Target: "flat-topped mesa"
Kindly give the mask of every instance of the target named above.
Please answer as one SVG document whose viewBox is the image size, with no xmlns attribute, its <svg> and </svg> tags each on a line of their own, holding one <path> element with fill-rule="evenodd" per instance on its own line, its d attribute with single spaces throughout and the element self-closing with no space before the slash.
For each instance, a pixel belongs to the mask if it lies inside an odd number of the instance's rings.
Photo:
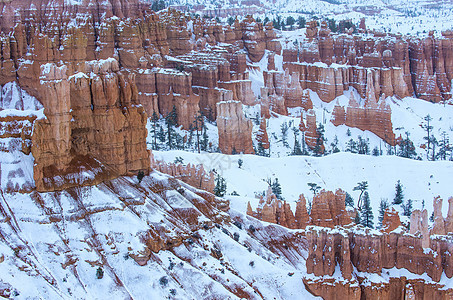
<svg viewBox="0 0 453 300">
<path fill-rule="evenodd" d="M 337 104 L 334 107 L 331 121 L 335 126 L 344 125 L 370 131 L 377 135 L 392 146 L 396 144 L 395 136 L 391 119 L 391 108 L 386 102 L 384 94 L 379 101 L 375 101 L 375 95 L 373 89 L 369 89 L 368 97 L 366 98 L 365 103 L 361 108 L 354 96 L 354 92 L 351 90 L 349 104 L 346 108 Z"/>
<path fill-rule="evenodd" d="M 252 154 L 254 153 L 252 139 L 252 128 L 253 126 L 251 120 L 247 119 L 244 115 L 241 102 L 237 101 L 225 101 L 217 103 L 217 123 L 219 135 L 219 147 L 222 153 L 228 154 L 237 153 Z"/>
<path fill-rule="evenodd" d="M 445 101 L 451 98 L 451 81 L 453 77 L 453 64 L 451 35 L 445 33 L 442 38 L 435 38 L 431 35 L 423 39 L 409 37 L 398 35 L 391 35 L 376 33 L 355 35 L 331 34 L 323 23 L 319 31 L 314 22 L 307 23 L 306 38 L 297 45 L 289 45 L 283 52 L 284 68 L 289 68 L 291 72 L 299 72 L 302 89 L 308 88 L 316 92 L 323 101 L 329 102 L 340 95 L 350 87 L 354 87 L 359 93 L 361 97 L 365 97 L 365 87 L 369 84 L 366 72 L 373 72 L 375 91 L 378 99 L 383 92 L 388 96 L 397 96 L 401 98 L 412 95 L 433 102 Z"/>
</svg>

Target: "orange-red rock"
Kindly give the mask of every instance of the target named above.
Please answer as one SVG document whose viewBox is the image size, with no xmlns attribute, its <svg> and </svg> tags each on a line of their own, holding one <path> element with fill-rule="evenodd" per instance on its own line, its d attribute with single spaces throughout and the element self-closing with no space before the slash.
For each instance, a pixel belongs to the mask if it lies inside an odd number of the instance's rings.
<svg viewBox="0 0 453 300">
<path fill-rule="evenodd" d="M 227 154 L 236 153 L 242 153 L 247 154 L 254 153 L 252 139 L 251 135 L 253 126 L 251 121 L 245 118 L 242 108 L 242 103 L 238 101 L 226 101 L 217 103 L 217 123 L 219 135 L 219 147 L 222 152 Z"/>
</svg>

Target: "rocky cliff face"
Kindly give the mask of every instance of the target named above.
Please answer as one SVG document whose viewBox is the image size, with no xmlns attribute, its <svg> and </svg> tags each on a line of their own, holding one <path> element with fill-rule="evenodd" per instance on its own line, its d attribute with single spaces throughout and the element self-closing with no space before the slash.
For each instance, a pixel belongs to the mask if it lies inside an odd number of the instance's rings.
<svg viewBox="0 0 453 300">
<path fill-rule="evenodd" d="M 383 227 L 380 232 L 359 226 L 351 227 L 337 227 L 333 230 L 325 228 L 309 226 L 306 230 L 306 235 L 309 242 L 309 254 L 307 260 L 307 271 L 317 276 L 333 276 L 337 265 L 341 271 L 341 276 L 348 281 L 343 283 L 332 277 L 335 287 L 327 288 L 332 282 L 317 278 L 308 278 L 305 282 L 315 294 L 327 299 L 335 299 L 335 293 L 346 290 L 346 294 L 354 295 L 355 299 L 372 299 L 379 296 L 386 297 L 397 297 L 402 293 L 398 286 L 402 286 L 406 296 L 410 294 L 436 295 L 439 299 L 447 299 L 452 295 L 453 291 L 450 286 L 440 283 L 442 276 L 449 278 L 453 277 L 451 269 L 453 240 L 443 232 L 442 235 L 432 235 L 445 220 L 440 214 L 431 231 L 431 236 L 428 230 L 427 213 L 416 210 L 412 214 L 410 231 L 406 232 L 403 227 L 397 227 L 400 222 L 398 215 L 395 211 L 387 210 L 384 216 Z M 432 281 L 418 280 L 410 280 L 395 275 L 389 270 L 395 267 L 399 269 L 403 268 L 414 274 L 423 275 L 425 271 Z M 374 282 L 363 275 L 365 273 L 389 274 L 385 282 Z M 435 202 L 435 207 L 441 205 L 439 201 Z M 361 286 L 361 291 L 357 292 L 357 285 Z"/>
<path fill-rule="evenodd" d="M 39 88 L 47 118 L 36 123 L 32 139 L 33 145 L 31 150 L 35 160 L 34 173 L 35 183 L 38 190 L 62 189 L 69 186 L 91 184 L 132 171 L 145 170 L 149 169 L 149 157 L 145 142 L 147 134 L 145 127 L 147 118 L 142 107 L 138 107 L 136 88 L 133 75 L 120 72 L 117 61 L 113 59 L 86 62 L 84 71 L 67 78 L 67 66 L 57 67 L 53 62 L 42 66 L 41 84 Z M 84 178 L 78 175 L 82 168 L 93 175 Z"/>
<path fill-rule="evenodd" d="M 279 44 L 270 24 L 266 28 L 249 17 L 241 22 L 237 21 L 231 26 L 224 26 L 203 18 L 195 19 L 183 13 L 171 9 L 158 15 L 152 11 L 150 5 L 136 0 L 104 1 L 89 0 L 80 5 L 70 5 L 63 1 L 10 1 L 1 3 L 0 32 L 0 86 L 13 81 L 44 105 L 46 118 L 33 124 L 32 151 L 35 161 L 35 184 L 39 191 L 61 189 L 70 186 L 92 184 L 123 174 L 149 169 L 149 155 L 146 150 L 146 118 L 154 113 L 166 116 L 175 106 L 178 116 L 178 124 L 188 130 L 199 111 L 212 120 L 217 119 L 217 102 L 235 100 L 249 105 L 255 102 L 246 70 L 246 53 L 255 61 L 260 60 L 266 48 L 278 51 Z M 242 134 L 249 137 L 251 129 L 245 119 L 241 118 L 243 124 L 236 126 Z M 233 145 L 246 154 L 254 151 L 251 142 L 243 146 Z M 80 170 L 86 170 L 91 176 L 77 176 Z M 192 49 L 198 52 L 188 54 Z M 222 44 L 212 49 L 218 42 Z"/>
<path fill-rule="evenodd" d="M 399 35 L 372 34 L 355 36 L 347 35 L 332 35 L 324 23 L 319 30 L 314 23 L 309 23 L 307 31 L 307 38 L 294 47 L 290 47 L 283 52 L 285 65 L 292 72 L 300 73 L 301 86 L 317 92 L 324 101 L 330 102 L 350 86 L 354 87 L 363 98 L 365 94 L 365 88 L 369 83 L 368 72 L 372 72 L 375 92 L 378 98 L 384 93 L 388 96 L 406 97 L 415 93 L 417 97 L 434 102 L 451 99 L 450 86 L 452 75 L 451 70 L 453 62 L 448 54 L 451 50 L 451 36 L 446 32 L 442 38 L 436 39 L 432 35 L 424 39 L 410 38 Z"/>
<path fill-rule="evenodd" d="M 391 118 L 391 109 L 386 103 L 385 98 L 383 97 L 377 101 L 374 93 L 370 92 L 367 97 L 364 105 L 360 106 L 354 96 L 354 92 L 351 92 L 349 102 L 346 108 L 337 104 L 333 110 L 331 122 L 336 126 L 342 125 L 346 125 L 350 127 L 355 127 L 365 131 L 368 130 L 374 133 L 390 145 L 396 145 L 396 141 Z"/>
<path fill-rule="evenodd" d="M 214 181 L 215 177 L 213 172 L 208 173 L 202 165 L 190 165 L 192 164 L 185 165 L 181 164 L 167 163 L 163 161 L 157 161 L 152 164 L 153 168 L 158 171 L 167 174 L 188 184 L 196 188 L 204 190 L 208 192 L 213 193 L 215 185 Z"/>
<path fill-rule="evenodd" d="M 252 121 L 245 118 L 242 108 L 242 103 L 238 101 L 217 102 L 217 123 L 219 135 L 219 147 L 222 152 L 228 154 L 235 153 L 254 154 L 252 139 L 251 137 L 252 131 Z"/>
<path fill-rule="evenodd" d="M 332 228 L 337 225 L 346 225 L 351 223 L 351 219 L 346 211 L 344 201 L 346 193 L 339 188 L 335 193 L 323 190 L 314 197 L 310 214 L 307 213 L 305 196 L 301 194 L 297 203 L 295 212 L 294 214 L 288 202 L 277 199 L 269 188 L 265 197 L 261 197 L 258 206 L 254 212 L 249 202 L 248 207 L 247 214 L 263 221 L 278 224 L 293 229 L 303 229 L 308 225 L 314 225 Z"/>
</svg>

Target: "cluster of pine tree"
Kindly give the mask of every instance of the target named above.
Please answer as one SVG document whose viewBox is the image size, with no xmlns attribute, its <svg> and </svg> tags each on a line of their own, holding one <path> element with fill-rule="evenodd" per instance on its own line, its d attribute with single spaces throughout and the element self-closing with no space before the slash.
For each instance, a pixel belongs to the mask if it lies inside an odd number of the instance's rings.
<svg viewBox="0 0 453 300">
<path fill-rule="evenodd" d="M 154 112 L 151 118 L 151 127 L 152 139 L 151 146 L 153 150 L 172 150 L 176 149 L 181 150 L 186 150 L 190 149 L 199 153 L 202 151 L 218 151 L 218 149 L 213 149 L 210 142 L 206 124 L 207 120 L 200 111 L 191 125 L 187 134 L 182 135 L 184 131 L 180 130 L 181 134 L 176 130 L 178 117 L 176 108 L 174 105 L 172 111 L 163 118 L 161 118 Z"/>
</svg>

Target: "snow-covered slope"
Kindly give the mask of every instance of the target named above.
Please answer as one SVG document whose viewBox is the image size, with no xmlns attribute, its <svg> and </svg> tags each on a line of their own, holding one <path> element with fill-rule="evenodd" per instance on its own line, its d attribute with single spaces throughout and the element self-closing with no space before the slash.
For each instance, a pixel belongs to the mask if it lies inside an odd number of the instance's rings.
<svg viewBox="0 0 453 300">
<path fill-rule="evenodd" d="M 309 299 L 313 298 L 305 289 L 302 281 L 305 271 L 306 246 L 302 240 L 294 237 L 290 231 L 276 225 L 267 226 L 237 211 L 222 212 L 217 207 L 225 209 L 225 202 L 159 173 L 154 172 L 138 184 L 136 178 L 121 178 L 93 187 L 81 187 L 53 193 L 0 193 L 0 295 L 20 299 L 40 297 L 48 299 L 95 299 L 109 297 L 116 299 L 128 298 L 137 299 L 238 299 L 243 297 L 273 299 Z M 291 239 L 295 246 L 288 250 L 283 247 L 273 247 L 272 252 L 266 244 L 284 237 Z"/>
</svg>

